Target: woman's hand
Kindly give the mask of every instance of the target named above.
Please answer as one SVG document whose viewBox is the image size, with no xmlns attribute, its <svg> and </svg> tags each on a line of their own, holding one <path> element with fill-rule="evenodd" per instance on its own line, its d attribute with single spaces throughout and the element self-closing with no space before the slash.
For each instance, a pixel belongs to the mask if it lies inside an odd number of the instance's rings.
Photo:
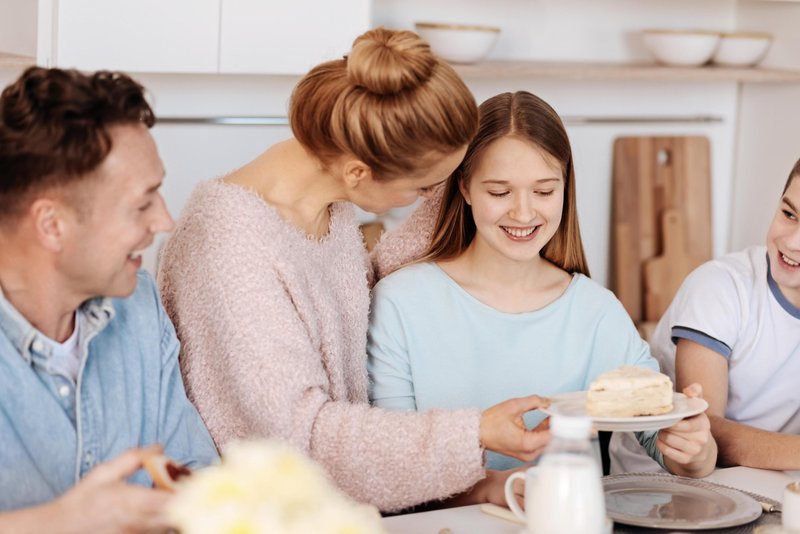
<svg viewBox="0 0 800 534">
<path fill-rule="evenodd" d="M 444 507 L 450 507 L 463 506 L 486 503 L 492 503 L 504 507 L 508 507 L 505 495 L 505 487 L 506 481 L 514 472 L 527 470 L 531 467 L 527 465 L 518 468 L 506 470 L 486 470 L 486 477 L 477 482 L 471 489 L 444 502 Z M 515 497 L 520 507 L 524 508 L 524 482 L 520 480 L 516 480 L 513 485 Z"/>
<path fill-rule="evenodd" d="M 487 476 L 477 484 L 482 486 L 483 498 L 482 502 L 487 502 L 508 508 L 505 492 L 506 481 L 514 472 L 525 471 L 531 467 L 528 465 L 517 468 L 499 471 L 487 470 Z M 524 510 L 524 481 L 520 480 L 515 480 L 513 486 L 514 496 L 519 506 Z"/>
<path fill-rule="evenodd" d="M 523 416 L 526 412 L 548 406 L 550 401 L 536 395 L 526 397 L 511 399 L 493 406 L 483 411 L 480 423 L 480 436 L 481 444 L 487 449 L 525 461 L 532 461 L 540 455 L 550 439 L 549 426 L 546 422 L 531 430 L 525 427 Z"/>
<path fill-rule="evenodd" d="M 659 431 L 656 447 L 663 453 L 665 466 L 673 474 L 698 478 L 710 474 L 715 467 L 717 456 L 717 448 L 716 443 L 711 434 L 709 420 L 705 412 L 685 419 L 666 429 Z M 684 388 L 683 393 L 692 398 L 702 398 L 702 386 L 696 382 Z"/>
</svg>

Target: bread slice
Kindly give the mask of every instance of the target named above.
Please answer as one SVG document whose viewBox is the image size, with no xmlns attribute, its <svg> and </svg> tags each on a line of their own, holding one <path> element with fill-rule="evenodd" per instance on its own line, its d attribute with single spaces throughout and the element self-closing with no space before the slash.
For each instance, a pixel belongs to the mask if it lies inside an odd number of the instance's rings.
<svg viewBox="0 0 800 534">
<path fill-rule="evenodd" d="M 153 481 L 156 488 L 162 489 L 170 491 L 175 491 L 175 483 L 179 478 L 190 475 L 191 471 L 186 467 L 173 461 L 161 453 L 153 453 L 145 457 L 143 461 L 143 466 Z"/>
<path fill-rule="evenodd" d="M 667 413 L 673 409 L 673 385 L 669 377 L 661 373 L 645 368 L 626 365 L 600 375 L 591 384 L 587 396 L 587 404 L 586 408 L 589 415 L 599 417 L 623 417 L 657 415 Z"/>
</svg>

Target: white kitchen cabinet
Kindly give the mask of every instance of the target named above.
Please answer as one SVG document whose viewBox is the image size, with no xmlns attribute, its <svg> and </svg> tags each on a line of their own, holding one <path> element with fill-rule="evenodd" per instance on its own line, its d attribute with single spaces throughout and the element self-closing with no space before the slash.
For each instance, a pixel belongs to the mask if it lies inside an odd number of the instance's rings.
<svg viewBox="0 0 800 534">
<path fill-rule="evenodd" d="M 220 49 L 220 73 L 238 73 L 301 74 L 320 62 L 340 57 L 350 50 L 354 38 L 368 29 L 371 23 L 370 0 L 338 0 L 334 1 L 296 0 L 289 2 L 274 0 L 222 0 L 222 10 Z"/>
<path fill-rule="evenodd" d="M 89 70 L 108 69 L 142 72 L 206 73 L 218 72 L 219 22 L 220 0 L 39 0 L 37 63 L 47 66 L 72 67 Z"/>
</svg>

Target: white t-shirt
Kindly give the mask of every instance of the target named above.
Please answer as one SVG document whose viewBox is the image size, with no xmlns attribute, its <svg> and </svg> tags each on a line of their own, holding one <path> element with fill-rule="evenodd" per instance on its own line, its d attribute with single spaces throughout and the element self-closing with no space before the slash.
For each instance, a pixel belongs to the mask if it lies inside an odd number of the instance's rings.
<svg viewBox="0 0 800 534">
<path fill-rule="evenodd" d="M 74 330 L 70 337 L 62 343 L 60 343 L 46 336 L 41 336 L 41 339 L 50 346 L 51 350 L 50 366 L 52 374 L 61 374 L 70 377 L 75 383 L 79 371 L 81 354 L 80 349 L 82 314 L 76 310 L 74 320 Z"/>
<path fill-rule="evenodd" d="M 689 275 L 656 328 L 651 343 L 652 354 L 659 360 L 662 370 L 674 379 L 676 343 L 679 338 L 690 339 L 720 354 L 728 360 L 728 393 L 726 418 L 764 430 L 800 435 L 800 310 L 786 299 L 771 276 L 765 246 L 749 248 L 706 263 Z M 626 462 L 618 468 L 627 471 L 654 468 L 655 464 L 650 462 Z M 635 450 L 639 443 L 619 438 L 611 442 L 625 442 L 628 449 Z M 642 451 L 640 458 L 649 460 Z"/>
</svg>

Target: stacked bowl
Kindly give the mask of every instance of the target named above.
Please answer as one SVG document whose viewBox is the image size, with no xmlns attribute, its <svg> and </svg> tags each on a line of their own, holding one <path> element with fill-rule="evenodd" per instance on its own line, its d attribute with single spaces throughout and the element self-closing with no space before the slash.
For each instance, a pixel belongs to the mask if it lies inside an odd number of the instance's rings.
<svg viewBox="0 0 800 534">
<path fill-rule="evenodd" d="M 476 25 L 452 24 L 424 22 L 417 22 L 415 26 L 417 33 L 430 44 L 432 51 L 443 59 L 453 63 L 474 63 L 481 60 L 488 54 L 495 42 L 500 32 L 500 28 L 490 26 Z"/>
<path fill-rule="evenodd" d="M 767 33 L 753 32 L 730 32 L 732 33 L 721 33 L 719 45 L 712 59 L 715 64 L 734 67 L 747 67 L 757 65 L 764 57 L 772 41 L 772 35 Z"/>
<path fill-rule="evenodd" d="M 642 31 L 642 35 L 645 45 L 660 63 L 673 66 L 701 66 L 710 61 L 717 65 L 733 67 L 750 67 L 762 60 L 772 40 L 772 36 L 766 33 L 750 32 L 730 32 L 726 33 L 706 30 L 678 30 L 654 29 Z"/>
</svg>

